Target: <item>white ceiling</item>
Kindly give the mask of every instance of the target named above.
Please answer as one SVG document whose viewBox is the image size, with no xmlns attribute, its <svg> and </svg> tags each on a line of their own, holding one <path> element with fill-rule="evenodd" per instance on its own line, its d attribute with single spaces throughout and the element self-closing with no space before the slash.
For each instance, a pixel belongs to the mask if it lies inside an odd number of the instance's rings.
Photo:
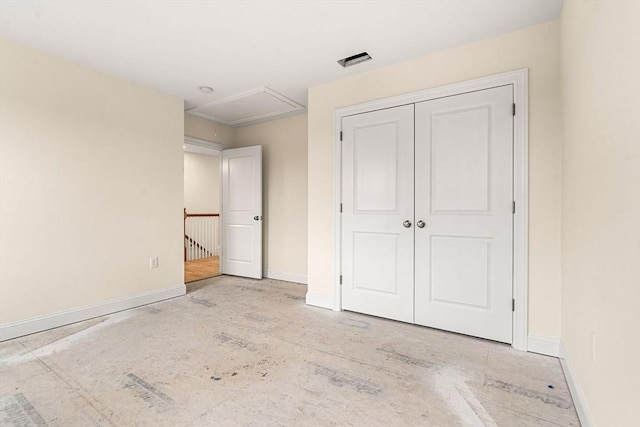
<svg viewBox="0 0 640 427">
<path fill-rule="evenodd" d="M 307 106 L 307 88 L 325 82 L 364 72 L 414 57 L 559 18 L 562 0 L 449 0 L 393 1 L 183 1 L 176 0 L 154 1 L 50 1 L 0 0 L 0 34 L 61 57 L 148 86 L 184 99 L 186 109 L 197 107 L 196 111 L 216 111 L 200 114 L 223 122 L 225 104 L 236 110 L 226 112 L 242 124 L 250 123 L 251 118 L 237 119 L 237 101 L 244 94 L 255 94 L 266 88 L 303 106 Z M 337 64 L 337 60 L 366 50 L 374 60 L 345 69 Z M 215 91 L 209 95 L 199 92 L 199 86 L 211 86 Z"/>
</svg>

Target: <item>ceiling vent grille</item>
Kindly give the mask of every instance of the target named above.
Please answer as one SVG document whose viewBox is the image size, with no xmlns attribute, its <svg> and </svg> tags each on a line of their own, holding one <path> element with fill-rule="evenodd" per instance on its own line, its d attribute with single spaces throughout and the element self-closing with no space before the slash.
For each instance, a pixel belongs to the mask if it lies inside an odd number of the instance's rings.
<svg viewBox="0 0 640 427">
<path fill-rule="evenodd" d="M 372 58 L 367 52 L 363 52 L 358 54 L 341 59 L 337 61 L 340 65 L 346 68 L 347 67 L 355 65 L 372 59 Z"/>
</svg>

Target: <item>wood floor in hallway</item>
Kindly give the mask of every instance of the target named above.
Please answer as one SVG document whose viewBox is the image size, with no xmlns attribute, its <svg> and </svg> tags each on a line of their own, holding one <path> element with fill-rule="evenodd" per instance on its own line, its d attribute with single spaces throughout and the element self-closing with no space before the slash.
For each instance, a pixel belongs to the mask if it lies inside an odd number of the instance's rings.
<svg viewBox="0 0 640 427">
<path fill-rule="evenodd" d="M 184 281 L 187 283 L 195 281 L 213 277 L 220 275 L 219 257 L 217 256 L 188 261 L 185 261 L 184 270 Z"/>
</svg>

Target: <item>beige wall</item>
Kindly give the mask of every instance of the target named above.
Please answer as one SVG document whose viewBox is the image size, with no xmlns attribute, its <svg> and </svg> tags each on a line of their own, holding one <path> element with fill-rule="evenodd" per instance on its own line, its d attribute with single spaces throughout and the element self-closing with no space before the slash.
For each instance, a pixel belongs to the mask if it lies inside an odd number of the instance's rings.
<svg viewBox="0 0 640 427">
<path fill-rule="evenodd" d="M 0 38 L 0 323 L 6 323 L 182 284 L 182 175 L 183 105 L 181 100 L 92 70 Z M 150 256 L 159 256 L 159 269 L 149 270 Z"/>
<path fill-rule="evenodd" d="M 220 207 L 220 157 L 196 153 L 184 152 L 184 206 L 189 213 L 219 213 Z"/>
<path fill-rule="evenodd" d="M 263 145 L 263 168 L 264 242 L 264 267 L 270 277 L 279 277 L 284 279 L 306 281 L 307 273 L 307 114 L 294 116 L 236 129 L 236 140 L 234 147 L 257 145 Z"/>
<path fill-rule="evenodd" d="M 640 426 L 640 2 L 620 2 L 565 2 L 562 17 L 562 82 L 564 131 L 562 159 L 562 343 L 575 377 L 587 400 L 595 426 Z M 594 360 L 593 338 L 594 334 L 596 343 Z"/>
<path fill-rule="evenodd" d="M 338 108 L 522 68 L 529 68 L 529 127 L 529 323 L 530 334 L 554 337 L 560 337 L 560 142 L 561 135 L 559 69 L 559 22 L 551 22 L 423 57 L 377 70 L 310 88 L 309 93 L 309 206 L 309 254 L 309 293 L 321 296 L 333 296 L 334 252 L 334 164 L 333 113 Z"/>
<path fill-rule="evenodd" d="M 186 113 L 184 115 L 184 135 L 220 144 L 231 145 L 235 142 L 236 134 L 236 129 L 232 127 Z"/>
</svg>

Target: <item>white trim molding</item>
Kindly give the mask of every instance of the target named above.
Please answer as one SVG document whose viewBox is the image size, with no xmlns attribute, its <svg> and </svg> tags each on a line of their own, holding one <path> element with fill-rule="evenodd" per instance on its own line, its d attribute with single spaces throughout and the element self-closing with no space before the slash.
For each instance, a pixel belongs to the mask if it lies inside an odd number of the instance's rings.
<svg viewBox="0 0 640 427">
<path fill-rule="evenodd" d="M 330 295 L 323 295 L 307 292 L 306 297 L 306 304 L 309 305 L 321 308 L 329 309 L 330 310 L 334 309 L 334 297 Z"/>
<path fill-rule="evenodd" d="M 554 357 L 560 357 L 561 354 L 560 349 L 561 346 L 560 339 L 556 338 L 543 336 L 533 335 L 529 334 L 528 339 L 528 351 L 531 352 Z"/>
<path fill-rule="evenodd" d="M 181 284 L 164 288 L 128 297 L 120 298 L 104 302 L 54 313 L 46 315 L 0 325 L 0 341 L 11 339 L 86 320 L 137 307 L 185 295 L 186 293 L 186 285 Z"/>
<path fill-rule="evenodd" d="M 216 156 L 221 156 L 220 152 L 224 150 L 229 148 L 227 145 L 219 143 L 209 141 L 185 135 L 184 138 L 184 151 L 194 153 Z"/>
<path fill-rule="evenodd" d="M 588 406 L 587 400 L 578 382 L 576 374 L 561 342 L 560 344 L 560 361 L 578 417 L 582 427 L 590 427 L 596 426 Z"/>
<path fill-rule="evenodd" d="M 270 270 L 263 270 L 263 277 L 271 279 L 278 280 L 306 285 L 308 283 L 307 276 L 293 274 Z"/>
<path fill-rule="evenodd" d="M 341 161 L 340 136 L 342 119 L 347 116 L 450 96 L 501 86 L 512 85 L 515 108 L 513 135 L 514 149 L 513 177 L 514 199 L 516 206 L 513 225 L 513 296 L 515 307 L 512 318 L 513 333 L 512 338 L 512 347 L 518 350 L 527 351 L 528 347 L 528 69 L 522 69 L 509 72 L 398 96 L 338 109 L 334 111 L 334 218 L 335 222 L 334 235 L 334 293 L 331 307 L 338 312 L 342 309 L 340 277 L 341 273 L 341 217 L 340 213 L 341 193 Z"/>
</svg>

